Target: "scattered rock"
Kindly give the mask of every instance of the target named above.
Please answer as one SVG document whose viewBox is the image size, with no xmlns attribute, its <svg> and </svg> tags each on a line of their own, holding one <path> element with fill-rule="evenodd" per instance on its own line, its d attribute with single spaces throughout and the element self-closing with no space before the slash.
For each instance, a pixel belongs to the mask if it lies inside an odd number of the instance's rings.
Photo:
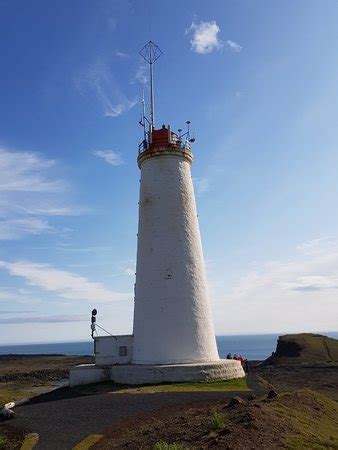
<svg viewBox="0 0 338 450">
<path fill-rule="evenodd" d="M 271 389 L 272 390 L 269 390 L 267 397 L 267 398 L 271 399 L 277 397 L 278 395 L 278 394 L 275 390 Z"/>
<path fill-rule="evenodd" d="M 231 428 L 227 427 L 224 427 L 223 429 L 218 432 L 218 434 L 222 436 L 226 435 L 230 435 L 232 431 Z"/>
<path fill-rule="evenodd" d="M 256 395 L 254 393 L 250 393 L 247 398 L 248 401 L 252 401 L 256 399 Z"/>
<path fill-rule="evenodd" d="M 230 407 L 232 407 L 243 404 L 246 402 L 240 397 L 236 396 L 231 398 L 228 405 Z"/>
</svg>

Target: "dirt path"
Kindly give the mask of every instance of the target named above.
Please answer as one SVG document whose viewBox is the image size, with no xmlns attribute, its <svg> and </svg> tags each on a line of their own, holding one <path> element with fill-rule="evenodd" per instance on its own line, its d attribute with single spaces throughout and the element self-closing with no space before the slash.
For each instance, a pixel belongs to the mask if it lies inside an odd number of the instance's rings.
<svg viewBox="0 0 338 450">
<path fill-rule="evenodd" d="M 39 434 L 39 441 L 34 449 L 63 450 L 71 449 L 77 444 L 90 435 L 104 434 L 107 427 L 117 426 L 120 420 L 137 417 L 178 405 L 185 405 L 193 403 L 226 400 L 235 395 L 242 396 L 248 395 L 248 392 L 203 392 L 179 393 L 131 394 L 104 393 L 95 395 L 85 395 L 71 398 L 58 398 L 55 391 L 49 396 L 44 394 L 42 402 L 37 398 L 29 404 L 16 408 L 17 418 L 7 425 Z"/>
</svg>

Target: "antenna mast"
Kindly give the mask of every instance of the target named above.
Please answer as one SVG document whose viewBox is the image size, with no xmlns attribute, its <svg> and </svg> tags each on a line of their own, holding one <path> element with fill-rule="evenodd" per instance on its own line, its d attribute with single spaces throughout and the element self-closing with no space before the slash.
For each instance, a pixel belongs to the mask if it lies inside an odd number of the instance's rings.
<svg viewBox="0 0 338 450">
<path fill-rule="evenodd" d="M 162 55 L 162 52 L 158 46 L 153 42 L 149 41 L 140 51 L 139 53 L 143 58 L 149 65 L 150 79 L 150 132 L 154 129 L 154 95 L 153 74 L 153 65 L 158 58 Z"/>
</svg>

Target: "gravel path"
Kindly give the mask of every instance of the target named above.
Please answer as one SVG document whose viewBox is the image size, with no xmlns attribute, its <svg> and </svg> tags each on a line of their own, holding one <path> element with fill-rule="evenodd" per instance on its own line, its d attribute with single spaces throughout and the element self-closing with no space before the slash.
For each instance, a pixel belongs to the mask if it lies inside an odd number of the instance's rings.
<svg viewBox="0 0 338 450">
<path fill-rule="evenodd" d="M 122 420 L 154 412 L 172 406 L 214 400 L 226 400 L 236 395 L 246 396 L 249 392 L 211 392 L 169 393 L 139 394 L 110 394 L 107 387 L 107 392 L 89 395 L 76 396 L 71 389 L 62 389 L 32 399 L 31 403 L 16 408 L 16 419 L 6 424 L 30 432 L 39 433 L 39 441 L 34 449 L 47 450 L 69 450 L 88 436 L 94 434 L 104 434 L 105 428 L 110 427 Z M 248 378 L 248 384 L 255 392 L 258 385 L 255 376 L 250 374 Z M 262 391 L 256 394 L 261 395 Z"/>
<path fill-rule="evenodd" d="M 145 394 L 106 394 L 90 395 L 47 402 L 29 404 L 16 408 L 16 419 L 9 423 L 16 427 L 39 434 L 39 440 L 36 449 L 55 450 L 66 450 L 71 449 L 90 434 L 104 434 L 105 428 L 124 419 L 134 417 L 170 406 L 198 401 L 226 399 L 235 395 L 243 395 L 243 393 L 209 392 L 195 392 L 193 393 L 167 393 Z"/>
</svg>

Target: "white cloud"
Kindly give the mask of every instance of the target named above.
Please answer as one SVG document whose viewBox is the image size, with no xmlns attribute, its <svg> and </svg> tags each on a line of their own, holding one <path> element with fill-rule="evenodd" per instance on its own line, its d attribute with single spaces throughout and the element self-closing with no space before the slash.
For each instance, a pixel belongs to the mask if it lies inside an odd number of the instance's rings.
<svg viewBox="0 0 338 450">
<path fill-rule="evenodd" d="M 130 58 L 130 55 L 126 53 L 119 51 L 115 51 L 115 56 L 120 57 L 118 58 L 125 59 Z"/>
<path fill-rule="evenodd" d="M 209 191 L 210 187 L 209 181 L 208 178 L 204 177 L 200 178 L 194 178 L 193 180 L 194 182 L 197 195 L 200 195 L 205 193 Z"/>
<path fill-rule="evenodd" d="M 235 42 L 231 40 L 227 40 L 226 43 L 227 47 L 231 50 L 235 52 L 239 52 L 241 51 L 243 47 Z"/>
<path fill-rule="evenodd" d="M 113 106 L 109 101 L 105 98 L 103 103 L 105 103 L 107 107 L 104 116 L 109 117 L 116 117 L 128 111 L 135 106 L 137 102 L 136 100 L 130 101 L 126 99 L 124 102 Z"/>
<path fill-rule="evenodd" d="M 101 254 L 112 249 L 112 247 L 108 246 L 99 246 L 81 247 L 75 248 L 73 247 L 69 247 L 65 245 L 60 245 L 60 246 L 57 250 L 66 252 L 77 253 L 99 253 Z"/>
<path fill-rule="evenodd" d="M 102 159 L 107 163 L 114 166 L 118 166 L 124 163 L 123 162 L 121 155 L 113 151 L 105 150 L 107 151 L 100 150 L 98 150 L 93 152 L 94 155 Z"/>
<path fill-rule="evenodd" d="M 12 317 L 8 318 L 0 319 L 0 324 L 14 324 L 35 323 L 61 323 L 80 322 L 84 322 L 88 321 L 88 316 L 84 315 L 53 315 L 55 316 L 20 317 Z"/>
<path fill-rule="evenodd" d="M 117 21 L 113 16 L 109 16 L 111 17 L 108 17 L 107 22 L 108 29 L 111 31 L 115 31 L 115 30 L 117 26 Z"/>
<path fill-rule="evenodd" d="M 51 207 L 49 208 L 45 207 L 47 208 L 43 208 L 39 209 L 39 208 L 28 210 L 27 208 L 27 212 L 31 214 L 46 216 L 77 216 L 85 212 L 87 212 L 90 210 L 88 208 L 76 207 Z"/>
<path fill-rule="evenodd" d="M 100 103 L 102 107 L 104 116 L 109 117 L 116 117 L 128 111 L 136 105 L 137 101 L 136 99 L 131 100 L 126 97 L 115 81 L 114 78 L 107 65 L 102 63 L 98 63 L 91 66 L 82 73 L 75 77 L 74 81 L 77 88 L 81 94 L 86 95 L 91 92 Z"/>
<path fill-rule="evenodd" d="M 17 296 L 14 293 L 6 291 L 0 291 L 0 300 L 10 301 L 15 300 Z"/>
<path fill-rule="evenodd" d="M 27 235 L 38 235 L 47 232 L 51 232 L 55 229 L 49 225 L 47 221 L 36 218 L 27 217 L 27 218 L 16 219 L 12 219 L 0 221 L 0 240 L 12 240 L 19 239 Z"/>
<path fill-rule="evenodd" d="M 6 149 L 0 148 L 0 239 L 5 240 L 17 239 L 29 235 L 35 235 L 53 231 L 57 231 L 48 223 L 47 217 L 77 215 L 83 212 L 82 208 L 67 205 L 69 194 L 69 184 L 55 175 L 59 169 L 56 161 L 43 157 L 37 153 L 31 152 L 10 151 Z"/>
<path fill-rule="evenodd" d="M 193 35 L 191 41 L 191 49 L 197 53 L 201 54 L 205 54 L 210 53 L 215 50 L 219 50 L 223 45 L 219 39 L 220 28 L 215 21 L 205 22 L 202 21 L 197 24 L 193 22 L 187 31 L 186 29 L 186 34 L 192 31 Z"/>
<path fill-rule="evenodd" d="M 124 272 L 126 275 L 134 277 L 135 275 L 135 269 L 131 268 L 127 267 L 129 268 L 126 268 Z"/>
<path fill-rule="evenodd" d="M 0 149 L 0 171 L 1 175 L 0 182 L 0 192 L 4 192 L 9 191 L 13 192 L 17 191 L 32 192 L 57 192 L 65 189 L 65 181 L 49 179 L 46 170 L 55 165 L 55 161 L 45 159 L 36 153 L 28 152 L 14 152 L 4 149 Z"/>
<path fill-rule="evenodd" d="M 130 84 L 140 83 L 144 85 L 144 84 L 148 83 L 149 79 L 148 78 L 148 70 L 147 66 L 143 63 L 141 63 L 138 67 L 134 76 L 131 80 Z"/>
<path fill-rule="evenodd" d="M 215 306 L 217 311 L 215 318 L 217 332 L 224 332 L 224 325 L 225 315 L 219 311 L 227 311 L 227 315 L 234 319 L 230 325 L 227 321 L 228 332 L 246 333 L 259 332 L 301 331 L 332 330 L 337 329 L 338 305 L 337 301 L 338 277 L 338 241 L 320 238 L 302 244 L 297 247 L 298 253 L 290 261 L 270 261 L 257 267 L 239 279 L 229 291 L 226 285 L 221 281 L 213 292 L 213 296 L 216 300 Z"/>
<path fill-rule="evenodd" d="M 84 277 L 70 272 L 54 268 L 47 264 L 41 264 L 25 261 L 21 261 L 12 263 L 3 261 L 0 261 L 0 268 L 6 269 L 11 275 L 25 278 L 28 284 L 32 286 L 36 286 L 46 291 L 53 292 L 61 298 L 71 300 L 86 300 L 93 304 L 122 300 L 128 300 L 132 299 L 132 294 L 128 293 L 124 293 L 114 292 L 106 288 L 100 283 L 90 281 Z"/>
</svg>

